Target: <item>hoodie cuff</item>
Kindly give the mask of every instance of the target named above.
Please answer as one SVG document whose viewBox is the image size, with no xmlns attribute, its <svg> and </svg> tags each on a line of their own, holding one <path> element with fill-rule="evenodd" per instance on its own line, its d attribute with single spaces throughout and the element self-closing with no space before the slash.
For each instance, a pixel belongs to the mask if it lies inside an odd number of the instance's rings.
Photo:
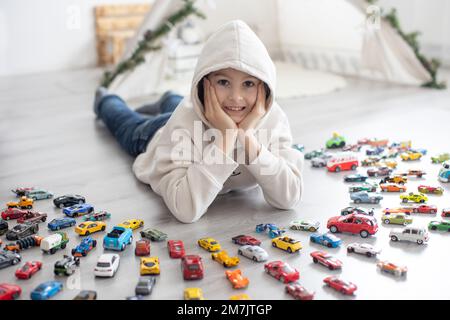
<svg viewBox="0 0 450 320">
<path fill-rule="evenodd" d="M 215 143 L 211 143 L 203 149 L 203 157 L 202 161 L 198 165 L 198 169 L 200 170 L 214 182 L 218 187 L 222 188 L 226 180 L 230 177 L 233 172 L 239 165 L 239 164 L 217 147 Z"/>
<path fill-rule="evenodd" d="M 272 176 L 276 174 L 278 170 L 280 163 L 280 159 L 274 155 L 263 145 L 261 145 L 260 151 L 258 155 L 246 168 L 252 173 L 254 177 L 268 176 Z"/>
</svg>

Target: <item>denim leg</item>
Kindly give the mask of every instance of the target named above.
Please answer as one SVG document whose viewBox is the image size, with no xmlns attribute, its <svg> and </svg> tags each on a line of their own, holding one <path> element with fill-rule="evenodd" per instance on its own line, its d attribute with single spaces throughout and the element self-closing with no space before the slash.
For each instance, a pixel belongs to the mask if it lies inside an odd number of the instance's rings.
<svg viewBox="0 0 450 320">
<path fill-rule="evenodd" d="M 183 98 L 182 96 L 173 94 L 175 95 L 170 95 L 163 101 L 162 101 L 160 109 L 161 110 L 161 114 L 172 112 L 174 111 Z"/>
</svg>

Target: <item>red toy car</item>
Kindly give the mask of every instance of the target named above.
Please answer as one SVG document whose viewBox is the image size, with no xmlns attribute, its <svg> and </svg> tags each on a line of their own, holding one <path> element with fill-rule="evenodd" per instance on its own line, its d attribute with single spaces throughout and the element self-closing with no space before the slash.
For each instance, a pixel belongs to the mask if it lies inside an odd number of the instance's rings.
<svg viewBox="0 0 450 320">
<path fill-rule="evenodd" d="M 391 168 L 384 166 L 385 167 L 372 168 L 367 170 L 367 175 L 371 177 L 385 176 L 389 176 L 392 172 L 393 171 Z"/>
<path fill-rule="evenodd" d="M 135 254 L 137 256 L 146 256 L 150 255 L 150 241 L 145 239 L 140 239 L 142 240 L 136 241 Z"/>
<path fill-rule="evenodd" d="M 264 265 L 265 272 L 266 272 L 280 281 L 284 283 L 294 282 L 298 280 L 300 276 L 299 272 L 288 264 L 281 261 L 273 261 Z"/>
<path fill-rule="evenodd" d="M 19 286 L 5 283 L 1 283 L 0 286 L 0 300 L 13 300 L 17 299 L 20 295 L 22 291 L 21 287 Z"/>
<path fill-rule="evenodd" d="M 437 213 L 437 207 L 434 205 L 421 205 L 413 207 L 412 212 L 415 213 L 422 213 L 433 214 Z"/>
<path fill-rule="evenodd" d="M 313 259 L 314 264 L 315 263 L 319 263 L 325 266 L 331 270 L 341 269 L 342 265 L 341 261 L 333 257 L 329 254 L 325 252 L 321 251 L 315 251 L 310 254 Z"/>
<path fill-rule="evenodd" d="M 245 245 L 254 245 L 259 246 L 261 243 L 261 241 L 251 236 L 243 235 L 239 235 L 234 237 L 233 236 L 232 240 L 234 244 Z"/>
<path fill-rule="evenodd" d="M 20 223 L 24 223 L 28 222 L 33 223 L 45 222 L 47 218 L 47 214 L 45 213 L 33 211 L 27 211 L 22 217 L 18 218 L 17 222 Z"/>
<path fill-rule="evenodd" d="M 343 155 L 341 156 L 337 156 L 330 159 L 327 163 L 327 167 L 328 171 L 332 172 L 336 172 L 352 170 L 356 170 L 356 169 L 359 165 L 358 158 L 352 155 Z"/>
<path fill-rule="evenodd" d="M 441 187 L 433 187 L 431 186 L 422 185 L 418 186 L 418 191 L 422 193 L 429 194 L 435 194 L 442 195 L 444 191 L 445 190 Z"/>
<path fill-rule="evenodd" d="M 42 262 L 38 261 L 27 261 L 23 266 L 16 270 L 15 275 L 18 279 L 29 279 L 37 272 L 42 269 Z"/>
<path fill-rule="evenodd" d="M 293 283 L 291 284 L 287 284 L 285 288 L 286 293 L 290 294 L 290 295 L 296 299 L 301 300 L 313 300 L 314 298 L 314 292 L 310 292 L 304 288 L 304 287 L 297 283 Z"/>
<path fill-rule="evenodd" d="M 204 275 L 204 269 L 201 256 L 195 255 L 185 255 L 185 256 L 181 258 L 181 263 L 183 276 L 185 280 L 200 279 L 202 279 Z"/>
<path fill-rule="evenodd" d="M 356 290 L 357 290 L 357 286 L 354 284 L 350 282 L 346 282 L 342 280 L 335 276 L 329 276 L 323 280 L 328 286 L 344 294 L 351 295 L 353 295 Z"/>
<path fill-rule="evenodd" d="M 361 238 L 365 238 L 370 235 L 374 235 L 378 230 L 378 226 L 375 218 L 371 216 L 363 215 L 354 213 L 344 216 L 336 216 L 329 219 L 327 223 L 327 227 L 332 233 L 343 232 L 355 234 L 360 234 Z"/>
<path fill-rule="evenodd" d="M 16 208 L 9 208 L 4 211 L 1 214 L 2 219 L 6 220 L 15 219 L 21 218 L 23 216 L 29 211 Z"/>
<path fill-rule="evenodd" d="M 185 254 L 184 243 L 180 240 L 169 240 L 167 243 L 168 247 L 169 255 L 171 258 L 182 258 Z"/>
<path fill-rule="evenodd" d="M 444 217 L 450 217 L 450 208 L 444 208 L 443 210 L 442 208 L 442 212 L 441 216 Z"/>
</svg>

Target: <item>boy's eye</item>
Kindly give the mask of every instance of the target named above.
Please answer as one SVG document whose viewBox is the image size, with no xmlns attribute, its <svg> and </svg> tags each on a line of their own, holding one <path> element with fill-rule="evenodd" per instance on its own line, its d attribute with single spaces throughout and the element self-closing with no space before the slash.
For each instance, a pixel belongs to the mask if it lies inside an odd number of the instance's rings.
<svg viewBox="0 0 450 320">
<path fill-rule="evenodd" d="M 256 84 L 252 81 L 245 81 L 244 84 L 245 87 L 252 87 Z"/>
<path fill-rule="evenodd" d="M 224 79 L 221 79 L 217 81 L 218 84 L 222 86 L 225 86 L 229 84 L 229 81 Z"/>
</svg>

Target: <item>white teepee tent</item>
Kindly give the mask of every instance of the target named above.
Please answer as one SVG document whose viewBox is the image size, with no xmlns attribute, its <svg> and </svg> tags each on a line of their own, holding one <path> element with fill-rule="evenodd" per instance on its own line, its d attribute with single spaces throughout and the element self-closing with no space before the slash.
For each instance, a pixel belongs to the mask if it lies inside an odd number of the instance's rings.
<svg viewBox="0 0 450 320">
<path fill-rule="evenodd" d="M 246 22 L 263 41 L 276 63 L 278 72 L 278 95 L 282 97 L 292 97 L 325 92 L 345 86 L 345 80 L 338 74 L 370 78 L 395 83 L 410 85 L 420 85 L 430 80 L 430 76 L 419 62 L 411 49 L 389 24 L 370 14 L 372 8 L 364 0 L 197 0 L 196 5 L 208 18 L 204 20 L 195 18 L 194 22 L 206 38 L 221 25 L 229 20 L 240 19 Z M 165 76 L 169 53 L 178 50 L 172 41 L 165 41 L 162 50 L 148 53 L 145 58 L 146 62 L 131 71 L 118 76 L 110 86 L 111 90 L 126 98 L 131 98 L 161 92 L 168 89 L 174 89 L 186 94 L 189 90 L 190 78 L 189 73 L 182 79 L 170 80 Z M 181 0 L 155 0 L 152 8 L 136 36 L 128 45 L 124 58 L 129 56 L 146 30 L 153 30 L 184 4 Z"/>
</svg>

